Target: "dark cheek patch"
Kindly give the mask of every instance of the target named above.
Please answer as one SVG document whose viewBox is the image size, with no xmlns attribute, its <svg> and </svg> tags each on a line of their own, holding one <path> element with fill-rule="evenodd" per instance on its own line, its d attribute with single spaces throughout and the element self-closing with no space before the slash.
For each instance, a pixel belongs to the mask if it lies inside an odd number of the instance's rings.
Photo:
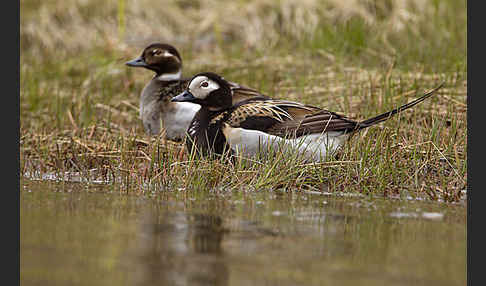
<svg viewBox="0 0 486 286">
<path fill-rule="evenodd" d="M 144 58 L 144 59 L 147 64 L 151 64 L 153 63 L 153 59 L 150 55 L 146 55 Z"/>
</svg>

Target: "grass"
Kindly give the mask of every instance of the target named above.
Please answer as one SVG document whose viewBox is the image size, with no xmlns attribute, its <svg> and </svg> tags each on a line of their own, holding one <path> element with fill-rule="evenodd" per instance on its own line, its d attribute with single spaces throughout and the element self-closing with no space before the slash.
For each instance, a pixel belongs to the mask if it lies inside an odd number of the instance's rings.
<svg viewBox="0 0 486 286">
<path fill-rule="evenodd" d="M 89 181 L 102 180 L 128 192 L 149 192 L 163 190 L 238 190 L 264 191 L 268 189 L 293 191 L 306 190 L 359 193 L 395 197 L 426 197 L 433 200 L 458 201 L 467 185 L 467 152 L 466 92 L 467 88 L 466 1 L 301 1 L 168 1 L 159 7 L 148 1 L 21 1 L 21 89 L 20 156 L 22 176 L 42 178 L 49 174 L 58 179 L 82 178 Z M 145 136 L 138 115 L 139 94 L 152 72 L 124 67 L 124 62 L 139 55 L 144 45 L 155 40 L 173 43 L 181 52 L 186 76 L 202 71 L 214 71 L 232 80 L 256 88 L 269 95 L 323 107 L 346 114 L 355 119 L 365 119 L 403 104 L 443 81 L 445 85 L 436 96 L 378 126 L 373 127 L 353 137 L 337 157 L 323 164 L 302 164 L 283 155 L 251 162 L 216 160 L 191 158 L 183 148 L 183 144 Z"/>
</svg>

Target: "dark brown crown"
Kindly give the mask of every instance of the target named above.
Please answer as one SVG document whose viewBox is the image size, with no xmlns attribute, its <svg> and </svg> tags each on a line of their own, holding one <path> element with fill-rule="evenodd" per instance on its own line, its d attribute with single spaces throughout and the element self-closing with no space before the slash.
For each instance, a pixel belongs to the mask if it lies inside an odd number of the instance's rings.
<svg viewBox="0 0 486 286">
<path fill-rule="evenodd" d="M 176 48 L 171 45 L 163 43 L 153 43 L 146 47 L 139 58 L 127 63 L 127 65 L 137 67 L 143 67 L 153 71 L 158 75 L 166 74 L 171 73 L 176 73 L 182 70 L 182 60 L 179 53 Z M 173 56 L 167 56 L 167 52 L 168 53 Z"/>
</svg>

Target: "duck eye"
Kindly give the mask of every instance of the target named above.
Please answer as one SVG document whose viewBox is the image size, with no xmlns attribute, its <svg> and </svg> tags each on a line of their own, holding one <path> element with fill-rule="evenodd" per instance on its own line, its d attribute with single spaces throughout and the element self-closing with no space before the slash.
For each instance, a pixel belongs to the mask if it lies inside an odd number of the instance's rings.
<svg viewBox="0 0 486 286">
<path fill-rule="evenodd" d="M 161 50 L 157 49 L 156 49 L 152 51 L 152 55 L 160 55 L 161 54 Z"/>
<path fill-rule="evenodd" d="M 206 81 L 205 81 L 201 83 L 201 87 L 205 87 L 205 88 L 209 86 L 208 82 Z"/>
</svg>

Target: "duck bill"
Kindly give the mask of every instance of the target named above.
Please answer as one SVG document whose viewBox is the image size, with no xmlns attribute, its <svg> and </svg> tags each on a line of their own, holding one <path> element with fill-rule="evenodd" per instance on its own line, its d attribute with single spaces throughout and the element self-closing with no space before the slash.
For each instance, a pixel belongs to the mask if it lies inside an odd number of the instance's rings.
<svg viewBox="0 0 486 286">
<path fill-rule="evenodd" d="M 185 91 L 174 97 L 173 97 L 171 101 L 174 102 L 191 102 L 195 100 L 196 99 L 190 92 L 186 90 L 187 91 Z"/>
<path fill-rule="evenodd" d="M 134 59 L 125 63 L 127 66 L 136 67 L 147 67 L 147 65 L 143 59 L 142 57 L 138 57 Z"/>
</svg>

